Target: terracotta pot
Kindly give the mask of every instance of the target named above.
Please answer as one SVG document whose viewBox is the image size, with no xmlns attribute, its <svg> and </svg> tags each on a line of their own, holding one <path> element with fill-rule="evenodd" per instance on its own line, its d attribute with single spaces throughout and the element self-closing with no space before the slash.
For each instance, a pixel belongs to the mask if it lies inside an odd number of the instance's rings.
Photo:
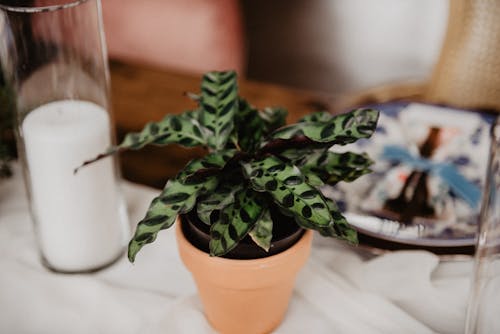
<svg viewBox="0 0 500 334">
<path fill-rule="evenodd" d="M 309 256 L 312 239 L 312 231 L 306 231 L 300 240 L 290 248 L 278 254 L 264 258 L 249 260 L 241 260 L 212 257 L 192 245 L 185 237 L 179 219 L 176 228 L 176 235 L 180 255 L 184 263 L 193 276 L 197 286 L 203 304 L 206 317 L 213 327 L 221 333 L 255 334 L 269 333 L 281 323 L 286 312 L 298 271 L 302 268 Z"/>
</svg>

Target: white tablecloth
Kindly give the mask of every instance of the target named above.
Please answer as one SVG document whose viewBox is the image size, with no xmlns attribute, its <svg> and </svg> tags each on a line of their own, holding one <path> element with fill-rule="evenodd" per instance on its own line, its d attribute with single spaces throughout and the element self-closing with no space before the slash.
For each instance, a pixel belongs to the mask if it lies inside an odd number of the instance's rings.
<svg viewBox="0 0 500 334">
<path fill-rule="evenodd" d="M 0 333 L 48 333 L 52 334 L 103 333 L 214 333 L 204 318 L 192 278 L 181 262 L 177 252 L 173 229 L 161 232 L 155 243 L 144 247 L 133 266 L 124 257 L 116 264 L 95 274 L 75 275 L 55 274 L 45 269 L 40 262 L 20 172 L 16 165 L 15 178 L 0 181 Z M 472 265 L 470 261 L 440 263 L 435 255 L 422 251 L 400 251 L 373 258 L 331 239 L 325 239 L 316 234 L 311 258 L 299 276 L 286 318 L 275 333 L 434 333 L 462 333 Z M 125 182 L 123 188 L 127 201 L 131 222 L 138 222 L 157 190 Z"/>
</svg>

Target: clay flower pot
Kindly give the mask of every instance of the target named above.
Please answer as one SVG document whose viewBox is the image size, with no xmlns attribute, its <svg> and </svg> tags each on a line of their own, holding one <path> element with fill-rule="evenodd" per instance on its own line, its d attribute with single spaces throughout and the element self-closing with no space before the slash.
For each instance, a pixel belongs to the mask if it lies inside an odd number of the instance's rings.
<svg viewBox="0 0 500 334">
<path fill-rule="evenodd" d="M 302 268 L 309 256 L 312 242 L 312 231 L 306 231 L 298 242 L 285 251 L 272 256 L 258 259 L 246 260 L 230 259 L 210 256 L 192 245 L 186 238 L 179 220 L 175 231 L 180 255 L 184 263 L 194 278 L 203 304 L 206 317 L 213 327 L 221 333 L 255 334 L 262 333 L 268 333 L 278 326 L 284 318 L 292 292 L 298 271 Z"/>
</svg>

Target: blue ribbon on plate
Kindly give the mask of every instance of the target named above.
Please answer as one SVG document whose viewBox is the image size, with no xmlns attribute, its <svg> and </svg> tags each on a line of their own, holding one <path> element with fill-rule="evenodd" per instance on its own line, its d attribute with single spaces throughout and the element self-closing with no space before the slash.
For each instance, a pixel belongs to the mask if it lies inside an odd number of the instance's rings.
<svg viewBox="0 0 500 334">
<path fill-rule="evenodd" d="M 438 176 L 447 183 L 453 193 L 463 199 L 473 208 L 478 206 L 481 196 L 481 191 L 479 187 L 465 178 L 453 164 L 440 162 L 434 162 L 428 159 L 412 155 L 406 148 L 394 145 L 388 145 L 383 148 L 382 158 L 391 161 L 406 164 L 417 170 L 430 173 Z"/>
</svg>

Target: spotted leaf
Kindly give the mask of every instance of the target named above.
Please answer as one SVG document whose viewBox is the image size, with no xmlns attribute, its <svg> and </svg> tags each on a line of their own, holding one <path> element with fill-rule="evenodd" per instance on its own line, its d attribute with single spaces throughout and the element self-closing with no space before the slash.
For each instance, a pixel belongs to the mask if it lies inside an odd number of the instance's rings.
<svg viewBox="0 0 500 334">
<path fill-rule="evenodd" d="M 235 186 L 222 186 L 216 189 L 215 193 L 207 194 L 205 198 L 199 200 L 197 207 L 197 213 L 199 218 L 206 224 L 210 225 L 216 221 L 220 215 L 220 211 L 224 208 L 230 204 L 234 202 L 235 193 L 242 189 L 242 185 L 240 184 Z"/>
<path fill-rule="evenodd" d="M 221 212 L 218 221 L 212 224 L 210 232 L 212 238 L 209 244 L 210 252 L 210 256 L 221 256 L 232 250 L 238 243 L 242 239 L 248 234 L 262 214 L 264 209 L 264 203 L 260 198 L 259 194 L 251 189 L 247 188 L 238 192 L 235 196 L 234 202 L 225 207 Z"/>
<path fill-rule="evenodd" d="M 321 178 L 321 177 L 314 173 L 304 173 L 305 179 L 306 177 L 306 182 L 310 185 L 314 187 L 320 187 L 325 185 L 325 183 Z"/>
<path fill-rule="evenodd" d="M 270 136 L 275 139 L 288 139 L 303 136 L 314 142 L 320 143 L 324 143 L 328 145 L 339 144 L 343 145 L 356 141 L 357 139 L 370 137 L 376 128 L 379 112 L 372 109 L 357 109 L 347 113 L 335 116 L 331 116 L 329 120 L 326 120 L 326 115 L 321 116 L 321 121 L 305 121 L 278 129 Z"/>
<path fill-rule="evenodd" d="M 326 111 L 318 111 L 320 112 L 315 112 L 307 115 L 301 118 L 298 122 L 327 122 L 331 120 L 332 116 L 332 114 Z"/>
<path fill-rule="evenodd" d="M 134 262 L 136 255 L 143 246 L 154 241 L 159 231 L 170 227 L 175 222 L 177 215 L 189 212 L 194 207 L 197 197 L 201 195 L 214 190 L 218 183 L 216 177 L 212 177 L 197 183 L 184 184 L 178 179 L 169 180 L 161 194 L 153 200 L 148 209 L 145 218 L 138 223 L 135 233 L 128 247 L 128 256 L 130 261 Z"/>
<path fill-rule="evenodd" d="M 165 145 L 173 143 L 188 147 L 200 145 L 204 145 L 205 141 L 202 128 L 196 119 L 197 111 L 188 111 L 180 115 L 167 115 L 162 121 L 155 123 L 148 123 L 141 132 L 128 134 L 119 146 L 120 149 L 138 149 L 148 144 L 161 145 Z"/>
<path fill-rule="evenodd" d="M 260 160 L 246 163 L 242 163 L 245 175 L 251 182 L 252 188 L 260 192 L 268 192 L 279 206 L 293 215 L 299 220 L 311 221 L 320 226 L 328 226 L 332 220 L 332 218 L 322 195 L 318 190 L 307 183 L 304 176 L 296 166 L 272 156 L 268 156 Z"/>
<path fill-rule="evenodd" d="M 264 121 L 265 126 L 264 131 L 267 134 L 285 125 L 286 119 L 288 113 L 286 109 L 279 107 L 267 107 L 260 111 L 259 114 L 260 118 Z"/>
<path fill-rule="evenodd" d="M 305 162 L 303 161 L 307 161 L 308 157 L 316 152 L 316 150 L 307 148 L 302 149 L 298 148 L 294 149 L 288 149 L 283 151 L 279 153 L 279 157 L 288 161 L 295 165 L 299 166 Z M 311 172 L 303 171 L 301 170 L 305 177 L 308 184 L 315 187 L 323 186 L 324 184 L 321 178 L 317 175 Z"/>
<path fill-rule="evenodd" d="M 258 221 L 257 221 L 252 229 L 249 234 L 252 239 L 256 244 L 267 252 L 271 245 L 272 236 L 273 222 L 270 213 L 267 208 L 261 217 Z"/>
<path fill-rule="evenodd" d="M 263 136 L 268 134 L 275 129 L 284 125 L 287 112 L 285 109 L 277 107 L 275 108 L 266 108 L 261 111 L 259 111 L 248 103 L 245 99 L 239 98 L 239 110 L 235 117 L 237 144 L 243 150 L 249 152 L 253 151 L 260 146 Z"/>
<path fill-rule="evenodd" d="M 243 151 L 250 152 L 259 147 L 266 124 L 259 116 L 259 112 L 244 100 L 240 98 L 238 112 L 235 117 L 236 135 L 236 141 L 238 145 Z"/>
<path fill-rule="evenodd" d="M 204 174 L 212 175 L 217 172 L 221 170 L 231 158 L 233 158 L 237 151 L 233 149 L 228 149 L 207 154 L 207 155 L 201 158 L 191 160 L 181 172 L 178 177 L 180 180 L 184 181 L 192 179 L 194 176 L 198 175 L 202 176 Z"/>
<path fill-rule="evenodd" d="M 84 162 L 82 166 L 84 166 L 121 151 L 128 150 L 138 150 L 149 144 L 157 145 L 178 144 L 187 147 L 206 145 L 205 134 L 206 130 L 201 127 L 197 119 L 198 111 L 194 110 L 192 111 L 187 111 L 179 115 L 169 115 L 159 122 L 151 122 L 147 124 L 142 131 L 127 134 L 124 139 L 119 145 L 111 147 L 106 151 L 95 158 L 91 160 Z"/>
<path fill-rule="evenodd" d="M 238 110 L 238 100 L 237 77 L 236 72 L 231 71 L 225 72 L 209 72 L 203 76 L 201 87 L 201 93 L 200 106 L 202 111 L 200 114 L 200 122 L 209 132 L 207 139 L 208 144 L 212 149 L 219 150 L 224 148 L 233 129 L 234 123 L 233 118 Z"/>
<path fill-rule="evenodd" d="M 294 164 L 298 164 L 297 163 L 302 161 L 315 152 L 315 150 L 314 149 L 306 148 L 292 148 L 281 151 L 278 155 L 282 159 L 287 159 L 285 160 L 290 161 Z"/>
<path fill-rule="evenodd" d="M 335 202 L 331 199 L 325 197 L 325 200 L 332 216 L 333 220 L 333 224 L 332 224 L 326 228 L 319 228 L 318 231 L 324 236 L 331 237 L 335 237 L 347 241 L 352 244 L 358 244 L 357 232 L 347 221 L 340 211 L 338 207 Z"/>
<path fill-rule="evenodd" d="M 296 221 L 301 227 L 318 231 L 322 235 L 326 237 L 334 237 L 348 242 L 355 245 L 358 244 L 357 231 L 352 227 L 351 227 L 343 215 L 341 214 L 339 209 L 334 201 L 328 198 L 325 198 L 325 202 L 332 217 L 332 221 L 326 226 L 317 224 L 313 221 L 309 221 L 301 219 L 296 217 Z"/>
<path fill-rule="evenodd" d="M 325 150 L 321 151 L 316 151 L 296 162 L 303 174 L 312 179 L 318 178 L 324 183 L 333 185 L 340 181 L 345 181 L 350 182 L 365 174 L 371 172 L 370 167 L 373 163 L 366 154 L 358 154 L 351 152 L 338 153 Z"/>
</svg>

